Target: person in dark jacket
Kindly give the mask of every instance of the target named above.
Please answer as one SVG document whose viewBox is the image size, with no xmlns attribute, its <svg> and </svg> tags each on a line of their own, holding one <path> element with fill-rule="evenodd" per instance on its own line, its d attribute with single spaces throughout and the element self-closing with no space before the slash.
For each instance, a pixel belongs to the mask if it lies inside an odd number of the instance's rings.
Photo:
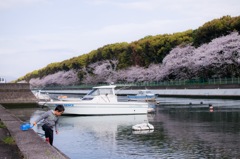
<svg viewBox="0 0 240 159">
<path fill-rule="evenodd" d="M 44 113 L 35 120 L 37 121 L 33 122 L 34 127 L 39 121 L 43 120 L 43 123 L 42 128 L 45 133 L 45 135 L 46 141 L 52 145 L 53 143 L 53 127 L 55 127 L 55 131 L 57 135 L 58 133 L 58 122 L 59 116 L 61 116 L 65 109 L 63 106 L 64 105 L 57 105 L 54 111 L 52 110 L 50 110 Z"/>
</svg>

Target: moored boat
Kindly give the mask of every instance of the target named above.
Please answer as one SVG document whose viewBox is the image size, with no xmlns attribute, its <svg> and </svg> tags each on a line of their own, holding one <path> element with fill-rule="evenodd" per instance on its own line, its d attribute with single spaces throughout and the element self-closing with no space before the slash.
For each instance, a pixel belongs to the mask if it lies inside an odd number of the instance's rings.
<svg viewBox="0 0 240 159">
<path fill-rule="evenodd" d="M 49 95 L 47 94 L 49 93 L 42 93 L 40 89 L 39 91 L 35 92 L 33 92 L 33 93 L 38 100 L 39 101 L 50 101 L 51 99 Z"/>
<path fill-rule="evenodd" d="M 148 103 L 144 102 L 119 102 L 115 93 L 115 85 L 108 85 L 110 86 L 105 86 L 93 87 L 92 91 L 91 91 L 79 101 L 74 100 L 62 101 L 58 101 L 60 100 L 55 101 L 39 102 L 38 104 L 42 106 L 46 106 L 50 108 L 50 109 L 54 109 L 58 105 L 63 105 L 65 108 L 64 114 L 67 115 L 120 115 L 141 114 L 147 114 L 148 107 Z"/>
<path fill-rule="evenodd" d="M 149 90 L 141 90 L 137 93 L 139 94 L 133 95 L 129 95 L 127 96 L 129 101 L 147 101 L 145 102 L 151 101 L 155 101 L 156 99 L 156 95 L 154 94 Z"/>
</svg>

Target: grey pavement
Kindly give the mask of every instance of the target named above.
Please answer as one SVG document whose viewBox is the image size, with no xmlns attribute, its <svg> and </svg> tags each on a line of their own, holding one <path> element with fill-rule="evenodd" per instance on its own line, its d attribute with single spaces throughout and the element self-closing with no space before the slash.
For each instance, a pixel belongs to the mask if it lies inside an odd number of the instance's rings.
<svg viewBox="0 0 240 159">
<path fill-rule="evenodd" d="M 20 130 L 20 126 L 22 123 L 22 121 L 14 115 L 9 112 L 4 107 L 0 105 L 0 119 L 2 123 L 7 127 L 5 128 L 0 128 L 0 159 L 16 159 L 20 158 L 29 159 L 68 159 L 68 157 L 57 149 L 46 142 L 36 133 L 31 129 L 24 131 Z M 14 138 L 16 145 L 10 145 L 6 144 L 1 140 L 7 136 L 10 136 Z"/>
</svg>

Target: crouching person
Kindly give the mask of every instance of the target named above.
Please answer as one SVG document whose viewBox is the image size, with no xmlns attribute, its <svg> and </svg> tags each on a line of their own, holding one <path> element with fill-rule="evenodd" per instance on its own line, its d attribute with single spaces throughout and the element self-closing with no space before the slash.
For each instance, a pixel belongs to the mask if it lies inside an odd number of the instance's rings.
<svg viewBox="0 0 240 159">
<path fill-rule="evenodd" d="M 57 105 L 54 111 L 52 110 L 50 110 L 44 113 L 35 120 L 37 121 L 33 122 L 34 127 L 38 122 L 43 119 L 43 123 L 42 128 L 45 133 L 45 135 L 46 141 L 52 145 L 53 143 L 53 127 L 55 127 L 55 131 L 57 135 L 58 133 L 58 122 L 59 116 L 61 116 L 65 109 L 63 106 L 64 105 Z"/>
</svg>

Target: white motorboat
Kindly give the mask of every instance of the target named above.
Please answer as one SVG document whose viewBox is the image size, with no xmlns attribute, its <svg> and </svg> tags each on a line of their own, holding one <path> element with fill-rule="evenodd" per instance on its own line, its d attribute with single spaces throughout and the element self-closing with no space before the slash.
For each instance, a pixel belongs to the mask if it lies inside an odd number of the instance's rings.
<svg viewBox="0 0 240 159">
<path fill-rule="evenodd" d="M 50 101 L 51 99 L 49 95 L 47 94 L 49 93 L 42 93 L 42 91 L 40 90 L 36 92 L 33 92 L 33 93 L 38 100 L 39 101 Z"/>
<path fill-rule="evenodd" d="M 74 115 L 120 115 L 141 114 L 147 114 L 148 107 L 148 103 L 144 102 L 119 102 L 115 93 L 115 85 L 108 85 L 110 86 L 105 86 L 93 87 L 92 91 L 86 95 L 80 100 L 78 101 L 74 100 L 70 101 L 59 101 L 39 102 L 39 105 L 49 107 L 50 109 L 54 109 L 58 105 L 63 105 L 65 108 L 64 114 L 67 115 L 69 114 Z"/>
<path fill-rule="evenodd" d="M 156 95 L 154 94 L 149 90 L 141 90 L 137 93 L 139 94 L 133 95 L 129 95 L 127 96 L 129 101 L 155 101 L 156 99 Z"/>
</svg>

